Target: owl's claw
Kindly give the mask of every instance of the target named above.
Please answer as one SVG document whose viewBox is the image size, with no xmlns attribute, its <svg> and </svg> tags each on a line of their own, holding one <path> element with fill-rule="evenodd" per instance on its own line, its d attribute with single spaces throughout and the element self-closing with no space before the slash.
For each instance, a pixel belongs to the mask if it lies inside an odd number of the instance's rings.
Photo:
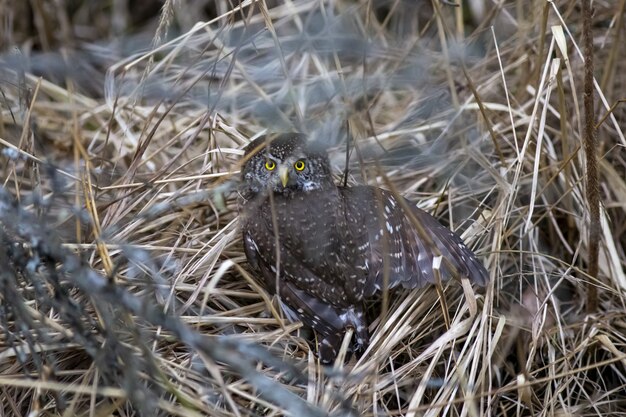
<svg viewBox="0 0 626 417">
<path fill-rule="evenodd" d="M 327 365 L 332 365 L 335 361 L 344 338 L 344 334 L 334 334 L 336 335 L 324 336 L 318 335 L 317 354 L 322 364 Z M 356 330 L 352 344 L 351 344 L 346 356 L 347 361 L 354 353 L 359 357 L 365 352 L 369 345 L 369 333 L 366 326 L 359 326 L 354 330 Z"/>
<path fill-rule="evenodd" d="M 351 348 L 352 352 L 356 354 L 358 358 L 366 351 L 369 345 L 370 340 L 369 339 L 369 333 L 366 326 L 362 326 L 356 329 L 355 340 Z"/>
<path fill-rule="evenodd" d="M 363 313 L 360 309 L 355 312 L 355 316 L 353 322 L 353 327 L 355 330 L 355 334 L 356 342 L 355 344 L 358 348 L 358 350 L 363 349 L 363 352 L 369 344 L 369 333 L 366 320 Z"/>
<path fill-rule="evenodd" d="M 330 337 L 323 337 L 319 340 L 318 345 L 317 353 L 321 363 L 325 365 L 332 365 L 337 357 L 339 347 L 341 343 L 341 338 L 336 336 L 332 336 Z"/>
</svg>

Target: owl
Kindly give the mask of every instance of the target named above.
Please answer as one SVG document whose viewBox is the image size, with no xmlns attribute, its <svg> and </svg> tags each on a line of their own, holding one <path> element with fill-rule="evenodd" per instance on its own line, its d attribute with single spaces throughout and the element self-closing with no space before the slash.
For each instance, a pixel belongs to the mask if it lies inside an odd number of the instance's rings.
<svg viewBox="0 0 626 417">
<path fill-rule="evenodd" d="M 413 289 L 441 280 L 464 277 L 479 285 L 486 285 L 488 274 L 483 265 L 456 234 L 440 224 L 436 219 L 407 200 L 383 189 L 370 186 L 337 186 L 334 182 L 328 157 L 324 149 L 309 142 L 303 134 L 294 133 L 259 137 L 246 146 L 239 190 L 240 221 L 245 254 L 253 271 L 271 293 L 277 294 L 285 314 L 291 321 L 299 320 L 317 333 L 317 351 L 321 362 L 327 364 L 334 361 L 347 329 L 353 328 L 352 351 L 362 351 L 369 343 L 368 321 L 364 313 L 364 302 L 385 291 L 399 287 Z"/>
</svg>

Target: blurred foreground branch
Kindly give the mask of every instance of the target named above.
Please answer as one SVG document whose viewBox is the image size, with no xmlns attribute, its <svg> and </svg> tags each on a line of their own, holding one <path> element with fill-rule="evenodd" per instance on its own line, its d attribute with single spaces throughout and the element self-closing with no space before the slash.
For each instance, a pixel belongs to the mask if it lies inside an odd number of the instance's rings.
<svg viewBox="0 0 626 417">
<path fill-rule="evenodd" d="M 4 298 L 3 303 L 5 309 L 2 315 L 23 318 L 29 315 L 25 312 L 18 312 L 25 304 L 19 302 L 20 294 L 16 291 L 18 277 L 38 278 L 26 286 L 49 286 L 54 288 L 53 297 L 59 297 L 60 293 L 70 291 L 61 282 L 69 282 L 70 286 L 76 286 L 96 304 L 98 311 L 110 308 L 136 316 L 155 326 L 161 326 L 173 334 L 175 338 L 210 360 L 226 364 L 253 385 L 261 397 L 278 405 L 294 416 L 305 416 L 320 417 L 328 414 L 287 390 L 284 386 L 262 374 L 256 368 L 259 361 L 297 380 L 302 379 L 300 370 L 271 355 L 266 349 L 226 337 L 209 338 L 191 329 L 179 318 L 167 314 L 152 302 L 135 296 L 93 270 L 78 256 L 64 247 L 51 229 L 34 215 L 22 207 L 5 188 L 0 188 L 0 240 L 3 248 L 0 253 L 0 297 Z M 89 335 L 98 324 L 81 321 L 80 314 L 72 314 L 71 309 L 81 309 L 79 305 L 67 302 L 59 313 L 66 316 L 73 327 L 74 342 L 80 343 L 92 358 L 99 356 L 97 343 L 89 343 Z M 346 409 L 335 415 L 350 415 L 351 411 Z M 6 321 L 2 320 L 1 326 L 6 328 Z M 117 358 L 109 358 L 114 364 Z M 33 327 L 33 321 L 26 327 Z"/>
</svg>

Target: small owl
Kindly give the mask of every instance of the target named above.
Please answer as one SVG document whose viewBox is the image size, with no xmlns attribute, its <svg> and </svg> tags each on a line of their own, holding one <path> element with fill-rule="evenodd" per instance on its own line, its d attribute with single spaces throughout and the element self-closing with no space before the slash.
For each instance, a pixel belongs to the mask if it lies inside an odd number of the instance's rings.
<svg viewBox="0 0 626 417">
<path fill-rule="evenodd" d="M 488 272 L 457 235 L 442 225 L 430 215 L 403 198 L 379 188 L 368 186 L 343 187 L 335 185 L 326 152 L 308 142 L 305 136 L 295 133 L 259 137 L 246 147 L 239 201 L 244 248 L 249 263 L 269 291 L 279 295 L 285 315 L 292 320 L 299 320 L 318 334 L 318 356 L 323 364 L 334 362 L 347 328 L 353 328 L 355 340 L 352 349 L 360 352 L 369 342 L 368 323 L 364 314 L 364 301 L 387 289 L 399 287 L 413 289 L 437 281 L 436 269 L 441 280 L 464 277 L 480 285 L 486 285 Z"/>
</svg>

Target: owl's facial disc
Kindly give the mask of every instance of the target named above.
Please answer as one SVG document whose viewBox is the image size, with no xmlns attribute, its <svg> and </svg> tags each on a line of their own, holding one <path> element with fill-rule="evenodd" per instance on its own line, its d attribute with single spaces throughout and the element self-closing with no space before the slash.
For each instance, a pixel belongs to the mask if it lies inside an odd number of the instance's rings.
<svg viewBox="0 0 626 417">
<path fill-rule="evenodd" d="M 264 167 L 266 175 L 265 186 L 277 193 L 286 193 L 302 191 L 310 191 L 322 188 L 327 183 L 323 180 L 330 177 L 326 172 L 325 166 L 318 164 L 314 159 L 310 159 L 303 153 L 298 152 L 291 155 L 264 155 L 267 160 Z"/>
<path fill-rule="evenodd" d="M 310 191 L 334 187 L 330 167 L 326 153 L 322 150 L 312 148 L 304 136 L 296 134 L 285 134 L 274 137 L 262 137 L 257 139 L 247 147 L 246 152 L 250 157 L 244 166 L 243 173 L 244 180 L 247 184 L 247 190 L 255 194 L 269 191 L 274 193 L 288 195 L 293 193 Z"/>
<path fill-rule="evenodd" d="M 296 158 L 293 156 L 288 156 L 279 161 L 276 170 L 272 173 L 273 185 L 274 191 L 294 190 L 302 189 L 306 191 L 306 188 L 302 177 L 303 177 L 306 166 L 305 158 Z M 282 190 L 280 188 L 282 185 Z"/>
</svg>

